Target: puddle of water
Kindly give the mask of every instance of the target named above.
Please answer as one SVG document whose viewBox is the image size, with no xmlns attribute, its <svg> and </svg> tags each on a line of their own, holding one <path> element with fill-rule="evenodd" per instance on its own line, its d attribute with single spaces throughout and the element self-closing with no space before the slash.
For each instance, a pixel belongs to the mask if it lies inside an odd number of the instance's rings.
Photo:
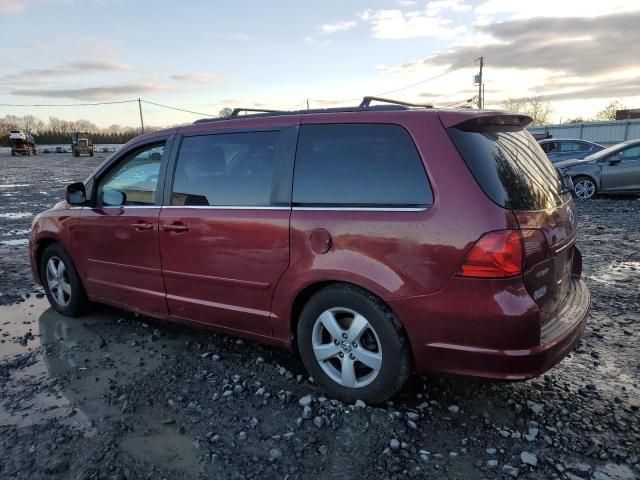
<svg viewBox="0 0 640 480">
<path fill-rule="evenodd" d="M 0 184 L 0 188 L 12 188 L 23 187 L 27 187 L 32 186 L 29 184 L 2 184 L 1 186 Z"/>
<path fill-rule="evenodd" d="M 0 213 L 0 218 L 13 219 L 26 218 L 31 217 L 34 215 L 32 213 L 28 212 L 10 212 L 8 213 Z"/>
<path fill-rule="evenodd" d="M 193 444 L 193 437 L 179 434 L 176 429 L 169 426 L 164 426 L 148 434 L 130 434 L 124 438 L 120 444 L 121 449 L 142 461 L 187 473 L 195 476 L 198 471 L 198 457 Z"/>
<path fill-rule="evenodd" d="M 121 404 L 109 401 L 114 385 L 125 386 L 135 381 L 135 377 L 157 369 L 162 360 L 159 351 L 164 355 L 175 355 L 184 349 L 185 338 L 161 338 L 151 345 L 149 341 L 150 329 L 119 321 L 127 314 L 123 311 L 99 306 L 94 313 L 80 318 L 65 317 L 51 309 L 46 299 L 29 298 L 25 303 L 0 308 L 0 371 L 5 372 L 0 403 L 0 425 L 9 424 L 23 426 L 57 419 L 60 423 L 83 429 L 89 435 L 106 419 L 122 418 Z M 153 431 L 158 422 L 150 418 L 146 430 Z"/>
<path fill-rule="evenodd" d="M 634 472 L 626 465 L 622 465 L 610 463 L 596 469 L 592 477 L 595 480 L 632 480 L 638 478 Z"/>
<path fill-rule="evenodd" d="M 29 229 L 13 229 L 6 232 L 4 232 L 0 235 L 5 236 L 12 236 L 27 235 L 31 232 L 30 231 Z"/>
<path fill-rule="evenodd" d="M 617 283 L 627 283 L 637 279 L 640 274 L 640 262 L 636 261 L 630 261 L 626 262 L 616 262 L 598 270 L 593 274 L 588 276 L 590 279 L 600 283 L 611 285 Z"/>
<path fill-rule="evenodd" d="M 10 240 L 6 240 L 0 241 L 0 244 L 10 246 L 24 245 L 28 244 L 29 240 L 27 239 L 12 239 Z"/>
</svg>

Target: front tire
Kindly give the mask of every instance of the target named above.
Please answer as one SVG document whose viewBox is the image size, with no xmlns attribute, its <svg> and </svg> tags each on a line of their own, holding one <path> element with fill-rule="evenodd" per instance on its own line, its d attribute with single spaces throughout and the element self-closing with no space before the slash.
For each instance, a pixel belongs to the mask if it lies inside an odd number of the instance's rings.
<svg viewBox="0 0 640 480">
<path fill-rule="evenodd" d="M 597 192 L 597 187 L 593 179 L 589 177 L 585 176 L 578 176 L 573 180 L 574 186 L 574 190 L 575 196 L 581 200 L 586 200 L 591 199 L 595 197 Z"/>
<path fill-rule="evenodd" d="M 60 244 L 55 243 L 48 246 L 43 253 L 40 266 L 40 277 L 50 304 L 57 312 L 67 316 L 78 316 L 86 310 L 89 304 L 84 288 L 76 269 L 70 257 Z"/>
<path fill-rule="evenodd" d="M 383 402 L 395 394 L 405 383 L 411 372 L 411 367 L 408 342 L 396 317 L 382 301 L 370 293 L 355 286 L 342 284 L 327 287 L 312 296 L 302 310 L 297 329 L 299 350 L 305 367 L 321 387 L 333 396 L 351 403 L 359 399 L 375 404 Z"/>
</svg>

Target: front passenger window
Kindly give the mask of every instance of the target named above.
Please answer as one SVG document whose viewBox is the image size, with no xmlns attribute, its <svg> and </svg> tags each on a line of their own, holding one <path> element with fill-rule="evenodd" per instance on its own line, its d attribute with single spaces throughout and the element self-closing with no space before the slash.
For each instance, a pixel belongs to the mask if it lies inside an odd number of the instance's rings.
<svg viewBox="0 0 640 480">
<path fill-rule="evenodd" d="M 146 147 L 133 153 L 124 159 L 100 182 L 97 194 L 98 206 L 155 205 L 159 172 L 164 150 L 164 143 Z"/>
</svg>

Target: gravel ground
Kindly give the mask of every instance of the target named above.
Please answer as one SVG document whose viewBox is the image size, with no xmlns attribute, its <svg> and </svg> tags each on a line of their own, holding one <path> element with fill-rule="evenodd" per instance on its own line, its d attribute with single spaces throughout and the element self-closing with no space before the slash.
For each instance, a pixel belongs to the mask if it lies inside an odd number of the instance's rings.
<svg viewBox="0 0 640 480">
<path fill-rule="evenodd" d="M 102 159 L 74 158 L 53 155 L 36 158 L 0 157 L 0 290 L 0 385 L 0 478 L 37 479 L 238 478 L 283 479 L 340 478 L 412 478 L 455 479 L 497 478 L 621 480 L 640 477 L 640 352 L 639 335 L 640 205 L 639 199 L 600 199 L 578 205 L 586 277 L 593 294 L 593 309 L 584 338 L 574 353 L 542 377 L 527 382 L 505 383 L 453 378 L 413 378 L 393 402 L 374 408 L 362 404 L 348 405 L 326 398 L 304 371 L 298 358 L 290 352 L 205 331 L 174 326 L 102 306 L 79 320 L 54 314 L 31 281 L 25 242 L 33 214 L 54 203 L 66 183 L 84 178 Z"/>
</svg>

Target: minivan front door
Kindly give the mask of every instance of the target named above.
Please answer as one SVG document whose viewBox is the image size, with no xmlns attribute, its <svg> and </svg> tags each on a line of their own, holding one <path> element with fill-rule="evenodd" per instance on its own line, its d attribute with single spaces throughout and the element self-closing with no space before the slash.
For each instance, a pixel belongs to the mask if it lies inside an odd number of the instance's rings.
<svg viewBox="0 0 640 480">
<path fill-rule="evenodd" d="M 165 316 L 167 312 L 164 287 L 161 274 L 158 238 L 158 222 L 162 191 L 158 187 L 165 155 L 165 140 L 136 148 L 119 161 L 97 180 L 92 207 L 84 207 L 81 214 L 81 226 L 78 232 L 85 271 L 85 287 L 90 298 L 152 315 Z"/>
<path fill-rule="evenodd" d="M 277 283 L 289 264 L 289 230 L 291 177 L 295 136 L 294 127 L 288 129 L 184 136 L 174 163 L 174 179 L 160 216 L 160 247 L 169 314 L 174 318 L 200 322 L 261 336 L 271 336 L 270 319 L 272 293 Z"/>
</svg>

